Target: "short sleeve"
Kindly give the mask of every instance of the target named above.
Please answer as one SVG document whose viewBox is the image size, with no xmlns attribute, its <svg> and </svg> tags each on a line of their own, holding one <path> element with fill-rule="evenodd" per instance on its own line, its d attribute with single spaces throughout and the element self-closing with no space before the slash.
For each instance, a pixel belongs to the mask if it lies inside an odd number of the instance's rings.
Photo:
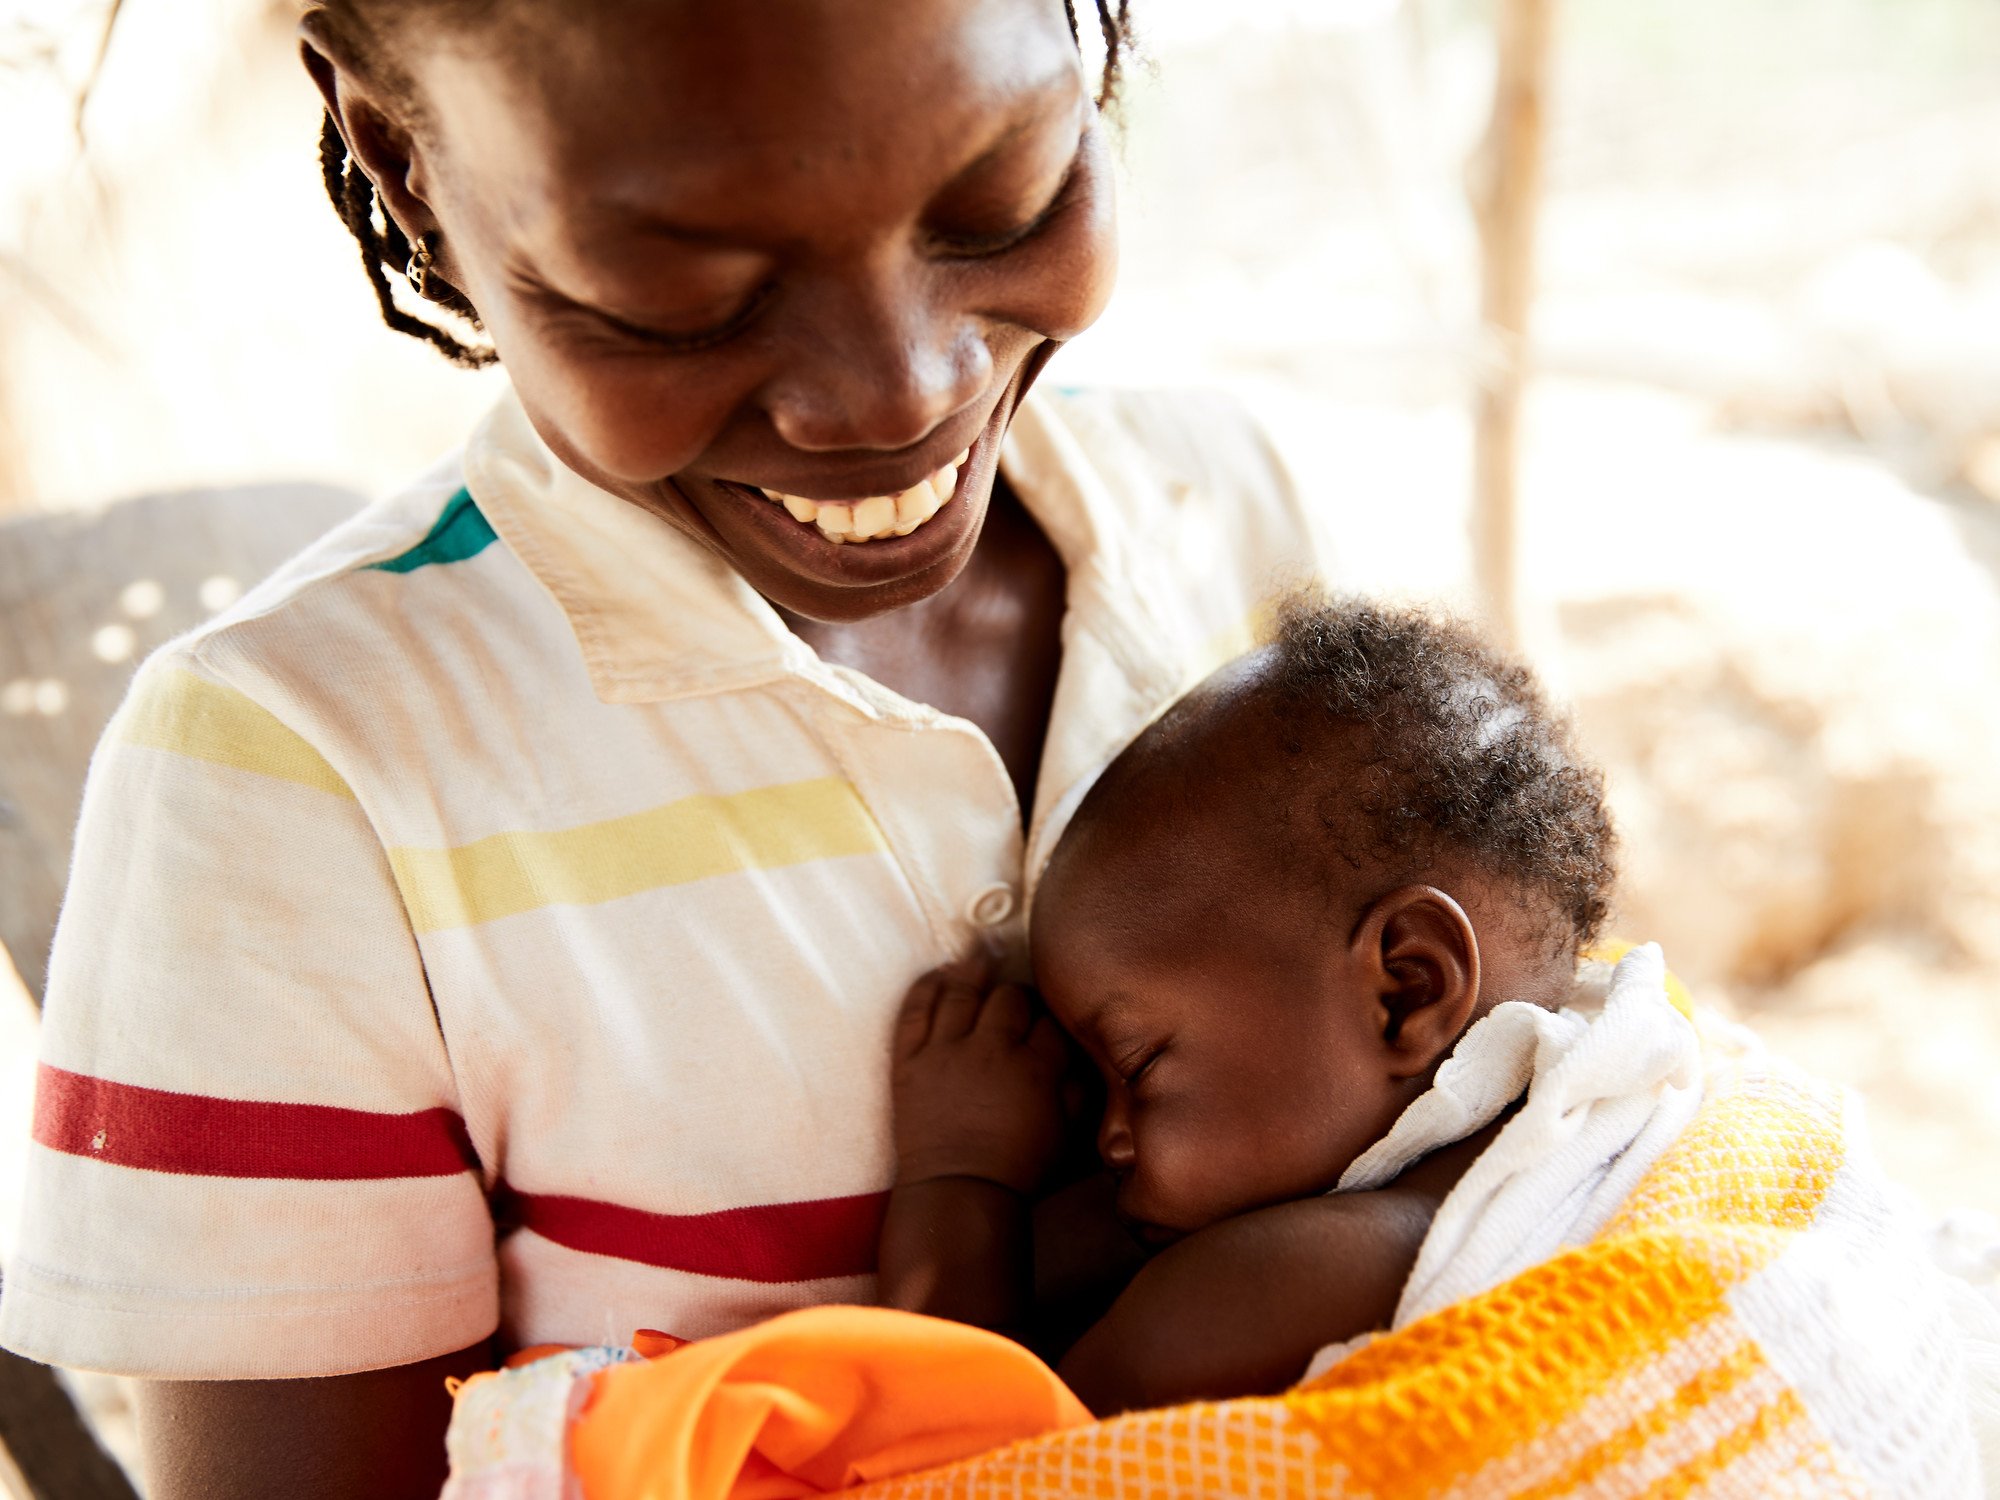
<svg viewBox="0 0 2000 1500">
<path fill-rule="evenodd" d="M 189 652 L 172 649 L 146 664 L 95 754 L 86 788 L 73 868 L 51 960 L 20 1241 L 0 1289 L 0 1344 L 45 1363 L 139 1376 L 188 1379 L 322 1376 L 412 1362 L 470 1345 L 494 1330 L 499 1309 L 493 1227 L 415 941 L 381 844 L 350 787 L 310 742 Z"/>
</svg>

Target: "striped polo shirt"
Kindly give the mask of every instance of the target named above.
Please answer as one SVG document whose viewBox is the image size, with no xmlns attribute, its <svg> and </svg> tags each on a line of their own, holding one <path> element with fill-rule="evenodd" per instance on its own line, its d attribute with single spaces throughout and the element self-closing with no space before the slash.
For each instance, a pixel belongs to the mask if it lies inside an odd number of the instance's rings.
<svg viewBox="0 0 2000 1500">
<path fill-rule="evenodd" d="M 324 1375 L 421 1360 L 500 1333 L 514 1343 L 618 1341 L 640 1325 L 698 1337 L 806 1303 L 871 1299 L 877 1226 L 892 1172 L 886 1061 L 891 1016 L 913 976 L 981 941 L 1018 951 L 1034 873 L 1095 772 L 1187 684 L 1240 647 L 1272 591 L 1322 569 L 1313 527 L 1259 431 L 1213 397 L 1038 393 L 1018 413 L 1001 462 L 1068 567 L 1064 654 L 1035 806 L 1024 824 L 1007 771 L 980 730 L 818 658 L 736 574 L 694 541 L 564 469 L 507 397 L 456 459 L 326 537 L 225 613 L 146 662 L 94 756 L 50 976 L 21 1241 L 0 1290 L 0 1342 L 40 1361 L 144 1376 L 246 1378 Z"/>
</svg>

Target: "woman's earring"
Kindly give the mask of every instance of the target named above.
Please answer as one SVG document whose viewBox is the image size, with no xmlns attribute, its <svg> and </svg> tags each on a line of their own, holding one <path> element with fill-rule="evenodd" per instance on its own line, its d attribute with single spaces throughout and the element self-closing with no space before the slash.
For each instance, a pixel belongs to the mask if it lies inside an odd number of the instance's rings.
<svg viewBox="0 0 2000 1500">
<path fill-rule="evenodd" d="M 406 277 L 419 298 L 429 298 L 428 282 L 434 267 L 434 257 L 430 247 L 431 233 L 418 235 L 411 243 L 411 254 L 405 271 Z"/>
</svg>

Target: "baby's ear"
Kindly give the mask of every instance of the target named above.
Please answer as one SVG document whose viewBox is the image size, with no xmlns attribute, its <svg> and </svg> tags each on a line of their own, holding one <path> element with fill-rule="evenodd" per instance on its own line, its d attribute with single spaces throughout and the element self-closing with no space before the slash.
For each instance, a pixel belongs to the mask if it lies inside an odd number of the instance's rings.
<svg viewBox="0 0 2000 1500">
<path fill-rule="evenodd" d="M 1374 990 L 1376 1030 L 1397 1080 L 1422 1076 L 1446 1054 L 1472 1018 L 1480 995 L 1480 959 L 1474 928 L 1460 904 L 1448 894 L 1431 886 L 1409 885 L 1386 894 L 1366 909 L 1353 941 L 1353 955 L 1360 973 Z"/>
</svg>

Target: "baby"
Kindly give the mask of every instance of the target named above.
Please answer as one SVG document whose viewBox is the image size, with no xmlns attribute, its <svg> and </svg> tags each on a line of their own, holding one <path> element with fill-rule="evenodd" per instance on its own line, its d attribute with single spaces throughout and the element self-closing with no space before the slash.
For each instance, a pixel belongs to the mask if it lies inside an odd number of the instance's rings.
<svg viewBox="0 0 2000 1500">
<path fill-rule="evenodd" d="M 1858 1106 L 1709 1017 L 1697 1025 L 1650 944 L 1611 964 L 1577 960 L 1605 916 L 1612 839 L 1599 785 L 1528 676 L 1456 628 L 1379 607 L 1303 603 L 1285 614 L 1274 644 L 1215 675 L 1137 739 L 1084 798 L 1043 876 L 1032 911 L 1031 955 L 1042 999 L 968 964 L 932 973 L 910 990 L 893 1039 L 897 1174 L 879 1244 L 881 1300 L 956 1324 L 855 1307 L 805 1308 L 653 1358 L 659 1347 L 570 1351 L 460 1390 L 446 1500 L 545 1491 L 617 1497 L 805 1494 L 908 1476 L 907 1493 L 1053 1495 L 1223 1489 L 1254 1470 L 1288 1493 L 1651 1494 L 1694 1485 L 1706 1493 L 1978 1494 L 1974 1411 L 1992 1410 L 1993 1309 L 1930 1268 L 1923 1230 L 1869 1163 Z M 1067 1122 L 1081 1114 L 1079 1057 L 1104 1078 L 1099 1172 L 1029 1208 L 1061 1170 Z M 999 1329 L 1053 1350 L 1081 1249 L 1123 1248 L 1055 1372 Z M 1287 1400 L 1129 1417 L 1106 1432 L 1089 1416 L 1278 1392 L 1326 1369 L 1327 1381 Z M 1058 1225 L 1050 1210 L 1111 1187 L 1127 1233 L 1108 1215 Z"/>
<path fill-rule="evenodd" d="M 1466 1030 L 1502 1000 L 1559 1006 L 1607 912 L 1613 838 L 1600 783 L 1527 672 L 1450 624 L 1370 605 L 1299 602 L 1284 612 L 1274 643 L 1218 672 L 1139 736 L 1085 797 L 1043 876 L 1031 914 L 1031 957 L 1042 1004 L 1020 986 L 989 987 L 975 965 L 938 970 L 910 990 L 893 1045 L 898 1176 L 881 1239 L 881 1295 L 887 1304 L 1014 1332 L 1029 1324 L 1034 1251 L 1028 1203 L 1060 1153 L 1072 1042 L 1104 1079 L 1099 1153 L 1116 1182 L 1116 1215 L 1154 1255 L 1060 1362 L 1059 1374 L 1096 1413 L 1273 1391 L 1292 1385 L 1321 1348 L 1387 1326 L 1440 1203 L 1507 1121 L 1504 1115 L 1369 1191 L 1331 1191 L 1425 1090 Z"/>
</svg>

